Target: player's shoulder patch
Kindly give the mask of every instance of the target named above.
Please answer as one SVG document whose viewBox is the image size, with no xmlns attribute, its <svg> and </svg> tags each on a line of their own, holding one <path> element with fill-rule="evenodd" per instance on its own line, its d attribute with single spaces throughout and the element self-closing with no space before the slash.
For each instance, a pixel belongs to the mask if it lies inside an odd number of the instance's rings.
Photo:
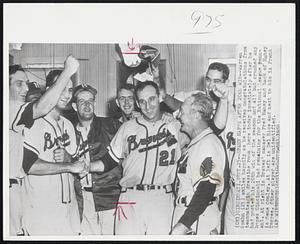
<svg viewBox="0 0 300 244">
<path fill-rule="evenodd" d="M 202 177 L 206 177 L 205 176 L 210 174 L 212 172 L 213 164 L 212 157 L 206 157 L 201 164 L 200 169 L 200 174 Z"/>
</svg>

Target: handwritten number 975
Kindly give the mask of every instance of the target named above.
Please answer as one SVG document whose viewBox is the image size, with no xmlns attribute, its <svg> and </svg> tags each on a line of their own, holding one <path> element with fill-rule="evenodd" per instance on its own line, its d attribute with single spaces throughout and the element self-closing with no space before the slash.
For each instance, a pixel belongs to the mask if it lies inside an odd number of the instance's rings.
<svg viewBox="0 0 300 244">
<path fill-rule="evenodd" d="M 197 27 L 195 26 L 200 26 L 206 28 L 217 28 L 221 26 L 222 24 L 220 18 L 225 15 L 220 15 L 214 16 L 208 15 L 202 12 L 197 10 L 197 11 L 192 12 L 191 19 L 194 23 L 193 28 Z"/>
</svg>

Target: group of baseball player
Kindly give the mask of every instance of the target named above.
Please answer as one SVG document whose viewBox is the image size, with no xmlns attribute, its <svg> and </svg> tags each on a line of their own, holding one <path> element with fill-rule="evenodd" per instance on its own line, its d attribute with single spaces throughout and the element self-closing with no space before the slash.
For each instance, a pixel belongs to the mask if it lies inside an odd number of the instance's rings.
<svg viewBox="0 0 300 244">
<path fill-rule="evenodd" d="M 235 109 L 232 103 L 233 93 L 229 78 L 229 68 L 223 63 L 211 63 L 206 74 L 206 89 L 202 91 L 194 91 L 176 96 L 169 95 L 153 81 L 139 82 L 135 85 L 125 83 L 119 87 L 116 94 L 116 103 L 122 112 L 120 119 L 95 116 L 97 90 L 88 84 L 81 84 L 74 87 L 71 78 L 79 68 L 79 62 L 70 54 L 65 61 L 64 70 L 53 70 L 47 75 L 45 92 L 32 92 L 38 96 L 32 99 L 28 95 L 28 80 L 25 70 L 19 65 L 9 66 L 9 204 L 10 216 L 9 225 L 10 235 L 48 236 L 53 235 L 142 235 L 235 234 L 234 222 L 235 184 L 235 150 L 236 118 Z M 175 113 L 171 114 L 161 109 L 162 102 Z M 76 116 L 64 112 L 71 105 Z M 37 86 L 32 86 L 34 90 L 39 90 Z"/>
</svg>

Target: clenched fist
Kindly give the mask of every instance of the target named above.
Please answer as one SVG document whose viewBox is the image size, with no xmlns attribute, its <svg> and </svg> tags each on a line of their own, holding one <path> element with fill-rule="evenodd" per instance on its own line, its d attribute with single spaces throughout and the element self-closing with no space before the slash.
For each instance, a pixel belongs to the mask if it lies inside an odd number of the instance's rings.
<svg viewBox="0 0 300 244">
<path fill-rule="evenodd" d="M 214 84 L 213 88 L 212 89 L 212 90 L 216 96 L 217 96 L 221 99 L 226 99 L 228 98 L 229 90 L 228 82 L 224 82 L 226 83 L 218 83 Z"/>
<path fill-rule="evenodd" d="M 65 149 L 66 148 L 59 148 L 55 149 L 53 153 L 53 157 L 55 161 L 56 162 L 58 163 L 71 162 L 72 157 L 71 156 Z"/>
<path fill-rule="evenodd" d="M 165 112 L 162 114 L 162 121 L 165 123 L 169 123 L 177 120 L 173 117 L 173 115 L 172 114 Z"/>
<path fill-rule="evenodd" d="M 64 66 L 65 71 L 69 73 L 71 77 L 76 71 L 77 71 L 79 67 L 79 63 L 78 60 L 71 55 L 69 55 L 65 61 L 64 65 L 65 67 Z"/>
<path fill-rule="evenodd" d="M 83 177 L 82 175 L 86 175 L 88 172 L 88 165 L 85 159 L 81 159 L 79 160 L 74 162 L 71 167 L 71 173 L 78 174 Z"/>
</svg>

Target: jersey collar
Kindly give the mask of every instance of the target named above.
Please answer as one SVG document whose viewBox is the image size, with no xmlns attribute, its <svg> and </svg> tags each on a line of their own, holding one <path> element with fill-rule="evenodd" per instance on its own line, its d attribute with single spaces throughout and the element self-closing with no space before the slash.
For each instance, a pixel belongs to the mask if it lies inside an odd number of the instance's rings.
<svg viewBox="0 0 300 244">
<path fill-rule="evenodd" d="M 207 128 L 194 138 L 191 140 L 190 144 L 189 144 L 187 149 L 191 148 L 193 146 L 204 137 L 209 134 L 213 133 L 212 129 L 209 127 Z"/>
</svg>

